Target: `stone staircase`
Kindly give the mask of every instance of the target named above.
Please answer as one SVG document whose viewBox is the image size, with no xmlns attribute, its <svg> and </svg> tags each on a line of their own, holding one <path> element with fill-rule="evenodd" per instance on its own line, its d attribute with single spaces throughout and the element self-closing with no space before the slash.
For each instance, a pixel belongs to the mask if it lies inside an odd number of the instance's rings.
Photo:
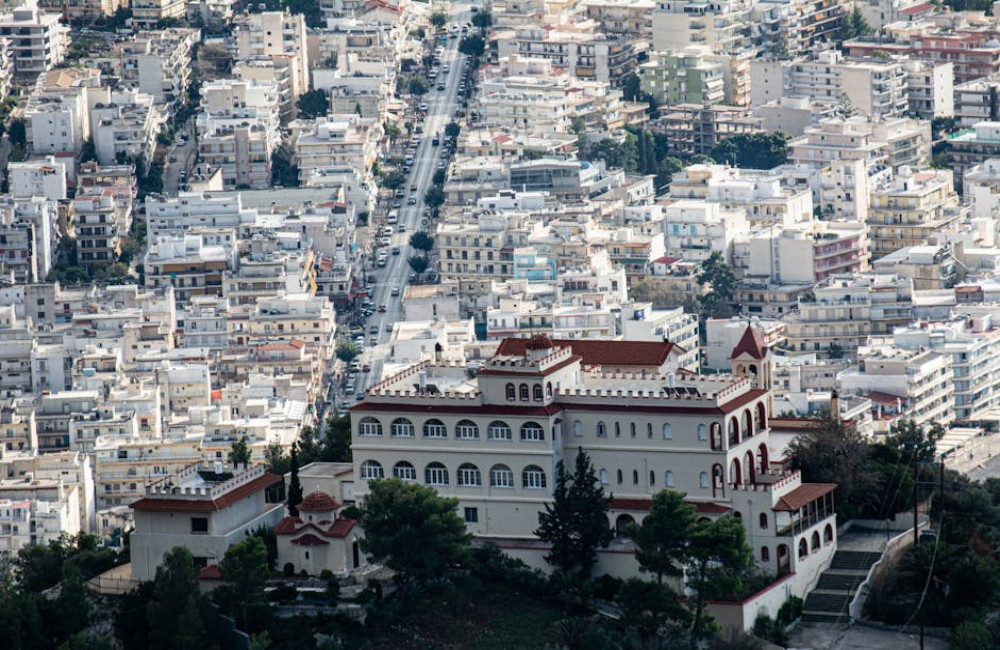
<svg viewBox="0 0 1000 650">
<path fill-rule="evenodd" d="M 846 624 L 850 622 L 849 606 L 860 584 L 865 580 L 870 569 L 881 557 L 881 551 L 837 550 L 828 569 L 821 574 L 815 589 L 808 594 L 803 606 L 802 621 L 809 622 L 841 623 Z"/>
</svg>

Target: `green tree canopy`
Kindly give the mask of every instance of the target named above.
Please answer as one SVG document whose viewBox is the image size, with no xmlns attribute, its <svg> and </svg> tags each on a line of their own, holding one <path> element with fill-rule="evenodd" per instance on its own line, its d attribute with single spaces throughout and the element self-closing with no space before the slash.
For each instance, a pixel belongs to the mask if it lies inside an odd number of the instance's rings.
<svg viewBox="0 0 1000 650">
<path fill-rule="evenodd" d="M 722 517 L 713 521 L 702 521 L 697 523 L 692 532 L 689 550 L 689 564 L 691 568 L 687 583 L 696 593 L 692 631 L 692 640 L 706 636 L 706 618 L 704 614 L 704 607 L 708 591 L 720 577 L 733 572 L 742 572 L 750 568 L 753 562 L 752 551 L 745 541 L 745 529 L 741 521 L 733 517 Z"/>
<path fill-rule="evenodd" d="M 735 313 L 733 306 L 735 296 L 736 280 L 735 274 L 731 266 L 726 262 L 721 253 L 714 251 L 707 259 L 702 262 L 697 279 L 700 285 L 711 287 L 709 291 L 699 298 L 704 316 L 711 318 L 728 318 Z"/>
<path fill-rule="evenodd" d="M 422 252 L 429 252 L 433 247 L 435 242 L 433 237 L 424 231 L 418 231 L 411 234 L 409 242 L 411 247 Z"/>
<path fill-rule="evenodd" d="M 465 552 L 470 538 L 464 523 L 457 513 L 458 499 L 440 497 L 434 489 L 415 483 L 404 482 L 398 479 L 377 479 L 369 482 L 369 494 L 364 500 L 362 522 L 365 532 L 365 538 L 362 543 L 364 550 L 376 561 L 381 561 L 406 577 L 419 580 L 441 575 L 447 567 L 460 559 Z"/>
<path fill-rule="evenodd" d="M 655 574 L 658 582 L 662 582 L 663 576 L 678 577 L 683 576 L 683 566 L 688 557 L 690 541 L 696 521 L 695 508 L 684 501 L 685 493 L 669 490 L 662 490 L 653 496 L 650 512 L 640 525 L 633 525 L 629 534 L 636 546 L 635 556 L 641 571 Z"/>
<path fill-rule="evenodd" d="M 485 51 L 486 43 L 482 36 L 476 34 L 472 34 L 462 38 L 459 44 L 459 52 L 470 57 L 477 59 L 481 57 Z"/>
<path fill-rule="evenodd" d="M 422 77 L 415 76 L 409 80 L 408 89 L 411 95 L 418 96 L 424 96 L 429 90 L 429 83 Z"/>
<path fill-rule="evenodd" d="M 345 339 L 337 343 L 335 350 L 335 354 L 338 359 L 346 363 L 350 363 L 361 354 L 361 350 L 354 342 Z"/>
<path fill-rule="evenodd" d="M 408 258 L 407 262 L 414 273 L 420 274 L 426 271 L 429 266 L 429 258 L 425 255 L 413 255 Z"/>
<path fill-rule="evenodd" d="M 472 17 L 471 21 L 474 26 L 482 30 L 488 29 L 493 23 L 493 17 L 491 12 L 485 11 L 480 11 Z"/>
<path fill-rule="evenodd" d="M 290 516 L 298 516 L 298 511 L 297 507 L 303 500 L 303 489 L 300 482 L 299 473 L 298 443 L 293 443 L 290 452 L 290 482 L 288 491 L 286 504 L 288 508 Z"/>
<path fill-rule="evenodd" d="M 742 168 L 759 169 L 771 169 L 787 162 L 787 143 L 790 136 L 780 131 L 770 133 L 755 133 L 739 134 L 726 139 L 721 142 L 712 149 L 710 156 L 713 160 L 721 164 L 727 164 Z"/>
<path fill-rule="evenodd" d="M 264 601 L 264 587 L 270 574 L 268 562 L 268 552 L 262 537 L 254 535 L 228 548 L 219 567 L 222 578 L 228 585 L 237 602 L 240 616 L 238 622 L 241 629 L 248 629 L 248 614 L 252 609 L 261 605 Z"/>
<path fill-rule="evenodd" d="M 443 190 L 437 186 L 433 186 L 425 192 L 424 202 L 427 207 L 433 210 L 438 208 L 443 205 L 446 199 L 446 196 Z"/>
<path fill-rule="evenodd" d="M 307 119 L 326 116 L 329 112 L 330 108 L 329 98 L 323 89 L 315 89 L 302 93 L 296 103 L 299 117 Z"/>
<path fill-rule="evenodd" d="M 154 650 L 185 650 L 198 647 L 209 647 L 204 608 L 204 601 L 199 589 L 197 578 L 198 570 L 195 566 L 191 552 L 185 547 L 175 547 L 166 554 L 157 570 L 152 592 L 152 597 L 147 607 L 150 648 Z"/>
<path fill-rule="evenodd" d="M 387 189 L 394 190 L 403 187 L 407 179 L 406 173 L 401 170 L 396 169 L 384 175 L 381 180 L 381 186 Z"/>
<path fill-rule="evenodd" d="M 546 503 L 544 512 L 539 512 L 539 528 L 534 532 L 540 539 L 550 544 L 552 548 L 545 557 L 546 561 L 564 573 L 578 572 L 587 578 L 597 560 L 597 547 L 607 547 L 614 536 L 607 519 L 608 497 L 604 496 L 595 471 L 587 454 L 581 450 L 576 458 L 573 474 L 567 472 L 562 461 L 557 464 L 555 488 L 552 503 Z"/>
<path fill-rule="evenodd" d="M 243 436 L 232 443 L 232 447 L 229 456 L 229 461 L 235 471 L 238 465 L 243 465 L 244 470 L 248 468 L 252 456 L 252 452 L 248 444 L 248 440 L 247 436 Z"/>
<path fill-rule="evenodd" d="M 445 26 L 448 22 L 448 17 L 447 13 L 440 11 L 434 11 L 429 17 L 429 21 L 432 26 L 439 29 Z"/>
</svg>

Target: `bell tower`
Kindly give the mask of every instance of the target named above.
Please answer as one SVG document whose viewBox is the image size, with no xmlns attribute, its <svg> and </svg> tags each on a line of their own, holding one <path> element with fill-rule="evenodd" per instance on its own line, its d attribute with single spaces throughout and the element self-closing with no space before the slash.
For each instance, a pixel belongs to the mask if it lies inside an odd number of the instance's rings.
<svg viewBox="0 0 1000 650">
<path fill-rule="evenodd" d="M 753 329 L 752 325 L 748 324 L 742 336 L 730 355 L 732 373 L 737 376 L 750 378 L 754 388 L 768 390 L 772 388 L 772 356 L 769 348 L 763 341 L 757 331 Z"/>
</svg>

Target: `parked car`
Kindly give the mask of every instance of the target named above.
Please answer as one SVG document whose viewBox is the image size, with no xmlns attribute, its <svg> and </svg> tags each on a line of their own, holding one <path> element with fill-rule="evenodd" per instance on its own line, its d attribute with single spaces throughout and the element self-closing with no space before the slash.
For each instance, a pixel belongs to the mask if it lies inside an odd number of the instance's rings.
<svg viewBox="0 0 1000 650">
<path fill-rule="evenodd" d="M 399 295 L 400 291 L 399 287 L 392 287 L 391 292 L 391 296 L 395 297 Z"/>
<path fill-rule="evenodd" d="M 414 205 L 418 202 L 415 196 L 410 196 L 406 203 L 409 205 Z"/>
</svg>

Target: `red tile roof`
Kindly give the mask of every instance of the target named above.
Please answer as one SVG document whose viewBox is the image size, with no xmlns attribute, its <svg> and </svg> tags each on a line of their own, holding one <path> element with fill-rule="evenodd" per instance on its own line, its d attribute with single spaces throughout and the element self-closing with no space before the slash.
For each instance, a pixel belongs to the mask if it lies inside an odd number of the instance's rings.
<svg viewBox="0 0 1000 650">
<path fill-rule="evenodd" d="M 732 352 L 732 358 L 736 358 L 743 354 L 748 354 L 754 359 L 761 360 L 765 358 L 768 352 L 768 348 L 761 339 L 757 332 L 752 326 L 748 325 L 742 337 Z"/>
<path fill-rule="evenodd" d="M 297 535 L 309 530 L 314 531 L 317 535 L 327 538 L 344 538 L 359 523 L 355 520 L 351 519 L 337 518 L 331 525 L 329 521 L 320 522 L 328 525 L 324 527 L 312 522 L 303 522 L 301 518 L 288 516 L 282 519 L 273 531 L 277 535 Z M 294 543 L 301 538 L 295 538 Z"/>
<path fill-rule="evenodd" d="M 569 347 L 573 354 L 581 357 L 583 365 L 594 366 L 616 366 L 659 367 L 667 361 L 672 350 L 677 346 L 669 342 L 620 341 L 595 340 L 553 339 L 554 347 Z M 496 353 L 497 356 L 524 356 L 530 338 L 506 338 L 501 343 Z"/>
<path fill-rule="evenodd" d="M 681 260 L 681 258 L 672 257 L 668 256 L 663 256 L 653 260 L 653 263 L 657 263 L 669 265 Z"/>
<path fill-rule="evenodd" d="M 901 397 L 878 391 L 872 391 L 866 395 L 872 402 L 888 405 L 896 406 L 902 399 Z"/>
<path fill-rule="evenodd" d="M 933 5 L 926 3 L 922 3 L 920 4 L 912 5 L 912 6 L 901 9 L 900 12 L 909 15 L 915 15 L 928 12 L 934 9 Z"/>
<path fill-rule="evenodd" d="M 308 494 L 296 508 L 301 512 L 329 512 L 337 509 L 339 505 L 330 495 L 320 491 L 315 491 Z"/>
<path fill-rule="evenodd" d="M 347 535 L 357 524 L 356 520 L 346 519 L 337 519 L 327 532 L 327 536 L 331 537 L 342 538 L 347 536 Z"/>
<path fill-rule="evenodd" d="M 610 501 L 608 505 L 609 509 L 614 510 L 620 510 L 638 512 L 647 512 L 651 509 L 652 499 L 639 499 L 615 498 Z M 684 501 L 695 508 L 696 513 L 703 514 L 721 514 L 729 511 L 730 507 L 712 502 L 688 501 Z"/>
<path fill-rule="evenodd" d="M 213 564 L 201 568 L 197 575 L 197 579 L 202 580 L 222 580 L 221 572 L 217 564 Z"/>
<path fill-rule="evenodd" d="M 311 533 L 308 533 L 291 541 L 292 544 L 300 546 L 314 546 L 329 545 L 328 541 L 322 539 Z"/>
<path fill-rule="evenodd" d="M 773 510 L 778 511 L 796 511 L 811 502 L 833 491 L 838 485 L 830 483 L 807 483 L 799 486 L 781 498 Z"/>
<path fill-rule="evenodd" d="M 225 493 L 216 499 L 197 499 L 145 497 L 131 504 L 131 508 L 135 510 L 168 512 L 175 511 L 209 512 L 221 510 L 239 501 L 265 489 L 283 480 L 281 476 L 273 474 L 264 474 Z"/>
</svg>

